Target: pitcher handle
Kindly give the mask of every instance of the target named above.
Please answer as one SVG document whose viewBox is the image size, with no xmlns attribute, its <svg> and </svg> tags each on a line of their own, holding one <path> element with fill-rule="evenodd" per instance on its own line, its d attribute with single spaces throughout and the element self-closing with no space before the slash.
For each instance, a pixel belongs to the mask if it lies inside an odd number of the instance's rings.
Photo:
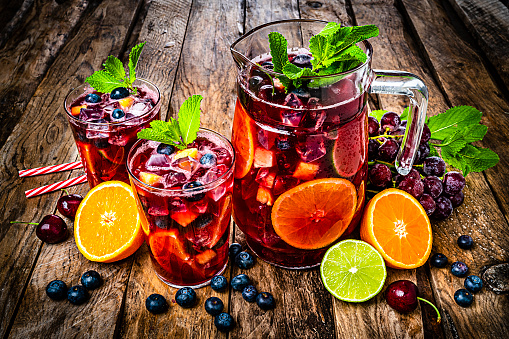
<svg viewBox="0 0 509 339">
<path fill-rule="evenodd" d="M 428 91 L 427 87 L 421 79 L 412 73 L 402 71 L 388 70 L 373 70 L 375 77 L 370 88 L 370 93 L 404 95 L 408 97 L 410 101 L 408 118 L 407 119 L 407 125 L 403 139 L 402 144 L 395 161 L 396 168 L 399 174 L 406 175 L 410 172 L 418 149 L 424 124 L 426 119 L 426 115 L 428 99 Z"/>
</svg>

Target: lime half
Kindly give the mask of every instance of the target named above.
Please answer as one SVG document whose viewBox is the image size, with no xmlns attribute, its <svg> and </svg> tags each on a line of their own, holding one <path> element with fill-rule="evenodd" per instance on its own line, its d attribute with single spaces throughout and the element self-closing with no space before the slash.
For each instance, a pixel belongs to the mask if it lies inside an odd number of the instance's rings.
<svg viewBox="0 0 509 339">
<path fill-rule="evenodd" d="M 364 241 L 349 239 L 340 242 L 331 247 L 326 253 L 321 263 L 320 270 L 322 281 L 327 290 L 338 299 L 349 302 L 363 302 L 370 299 L 379 293 L 383 286 L 387 275 L 384 260 L 380 253 L 372 246 Z"/>
</svg>

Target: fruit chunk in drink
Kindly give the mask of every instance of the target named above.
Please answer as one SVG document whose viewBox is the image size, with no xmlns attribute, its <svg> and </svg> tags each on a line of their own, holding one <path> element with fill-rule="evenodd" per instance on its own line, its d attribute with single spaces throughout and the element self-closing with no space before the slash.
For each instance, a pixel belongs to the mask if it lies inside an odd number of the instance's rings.
<svg viewBox="0 0 509 339">
<path fill-rule="evenodd" d="M 133 85 L 137 89 L 135 94 L 124 93 L 117 99 L 111 98 L 111 93 L 99 93 L 89 86 L 83 85 L 72 91 L 66 98 L 65 107 L 77 147 L 87 175 L 87 179 L 91 188 L 102 182 L 112 180 L 118 180 L 129 183 L 127 171 L 125 165 L 128 152 L 137 139 L 137 132 L 148 127 L 150 122 L 159 118 L 160 104 L 160 94 L 156 86 L 144 80 L 137 80 Z"/>
<path fill-rule="evenodd" d="M 140 140 L 133 148 L 128 159 L 128 166 L 133 189 L 136 193 L 138 206 L 150 251 L 151 258 L 157 275 L 170 286 L 202 286 L 208 283 L 212 277 L 222 272 L 227 264 L 230 228 L 234 157 L 232 145 L 221 136 L 209 130 L 200 129 L 197 139 L 184 150 L 179 150 L 172 146 L 149 140 Z"/>
<path fill-rule="evenodd" d="M 358 225 L 363 207 L 367 168 L 367 146 L 368 142 L 366 92 L 358 88 L 362 74 L 354 73 L 347 75 L 332 85 L 314 88 L 309 81 L 298 88 L 292 87 L 287 93 L 278 79 L 265 71 L 272 68 L 271 58 L 266 55 L 252 59 L 252 65 L 243 70 L 238 79 L 238 98 L 235 111 L 232 141 L 236 150 L 237 161 L 235 175 L 233 200 L 235 221 L 245 234 L 248 245 L 261 258 L 276 265 L 289 268 L 304 268 L 318 265 L 329 246 L 303 249 L 284 241 L 275 231 L 273 206 L 276 200 L 284 193 L 307 182 L 325 178 L 344 178 L 354 184 L 358 201 L 351 222 L 338 234 L 331 234 L 332 241 L 338 240 L 341 235 L 346 236 Z M 289 62 L 310 60 L 309 54 L 301 50 L 297 53 L 289 53 Z M 323 224 L 316 222 L 317 233 Z M 296 212 L 303 206 L 294 205 Z"/>
</svg>

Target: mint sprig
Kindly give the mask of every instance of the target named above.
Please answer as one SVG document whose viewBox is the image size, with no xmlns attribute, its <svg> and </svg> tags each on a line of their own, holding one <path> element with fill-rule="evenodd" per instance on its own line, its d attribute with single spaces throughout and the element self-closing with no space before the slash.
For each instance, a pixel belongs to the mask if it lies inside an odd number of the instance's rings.
<svg viewBox="0 0 509 339">
<path fill-rule="evenodd" d="M 431 132 L 431 139 L 436 142 L 430 142 L 430 156 L 439 156 L 439 148 L 441 156 L 446 163 L 462 171 L 464 176 L 471 172 L 481 172 L 496 165 L 499 161 L 498 155 L 489 149 L 478 147 L 471 144 L 474 142 L 481 141 L 487 132 L 487 126 L 480 124 L 482 113 L 474 107 L 468 106 L 455 106 L 440 114 L 428 118 L 426 122 Z M 370 115 L 380 120 L 381 116 L 387 112 L 386 110 L 375 110 L 370 113 Z M 408 115 L 408 106 L 400 117 L 402 119 L 406 119 Z"/>
<path fill-rule="evenodd" d="M 312 55 L 311 63 L 314 69 L 301 68 L 289 62 L 287 45 L 287 41 L 284 36 L 277 32 L 273 32 L 269 33 L 269 45 L 275 72 L 282 73 L 287 77 L 278 77 L 287 90 L 292 85 L 297 88 L 301 86 L 303 82 L 303 77 L 331 75 L 343 72 L 351 69 L 366 61 L 367 57 L 363 50 L 354 44 L 372 37 L 378 36 L 379 32 L 378 28 L 372 25 L 349 27 L 338 24 L 330 21 L 319 33 L 311 38 L 309 44 L 309 49 Z M 341 79 L 339 76 L 315 79 L 308 84 L 309 87 L 315 88 L 329 85 Z"/>
<path fill-rule="evenodd" d="M 180 150 L 184 149 L 197 138 L 197 133 L 200 126 L 200 105 L 203 98 L 201 95 L 193 95 L 184 101 L 179 110 L 178 119 L 171 117 L 168 122 L 157 120 L 155 120 L 150 123 L 150 128 L 143 129 L 136 134 L 139 139 L 144 139 L 151 140 L 175 146 Z"/>
<path fill-rule="evenodd" d="M 124 87 L 128 89 L 132 92 L 136 92 L 136 90 L 133 86 L 133 84 L 136 79 L 136 69 L 138 61 L 145 43 L 143 42 L 133 47 L 129 55 L 128 68 L 128 74 L 127 76 L 122 62 L 116 56 L 108 56 L 108 57 L 103 65 L 105 69 L 94 72 L 91 76 L 87 77 L 86 82 L 90 84 L 96 91 L 103 93 L 108 93 L 119 87 Z"/>
</svg>

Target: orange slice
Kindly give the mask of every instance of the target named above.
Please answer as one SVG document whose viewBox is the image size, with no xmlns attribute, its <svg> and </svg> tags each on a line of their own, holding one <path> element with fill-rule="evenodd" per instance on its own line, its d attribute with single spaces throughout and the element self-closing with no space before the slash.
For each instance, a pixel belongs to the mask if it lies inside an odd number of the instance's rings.
<svg viewBox="0 0 509 339">
<path fill-rule="evenodd" d="M 251 169 L 254 159 L 254 154 L 255 150 L 254 143 L 255 128 L 251 117 L 246 113 L 239 100 L 237 99 L 233 124 L 232 141 L 235 151 L 236 159 L 235 164 L 234 177 L 238 179 L 243 178 Z"/>
<path fill-rule="evenodd" d="M 432 246 L 432 233 L 430 221 L 424 209 L 413 196 L 401 190 L 390 188 L 379 193 L 372 198 L 365 209 L 360 230 L 361 239 L 369 243 L 377 249 L 385 259 L 387 266 L 402 269 L 412 269 L 422 266 L 427 260 L 430 254 Z"/>
<path fill-rule="evenodd" d="M 129 185 L 119 181 L 108 181 L 95 186 L 84 198 L 77 211 L 74 224 L 74 231 L 76 244 L 80 252 L 89 260 L 100 262 L 114 262 L 125 258 L 134 253 L 142 244 L 144 240 L 144 234 L 141 226 L 134 195 Z"/>
<path fill-rule="evenodd" d="M 326 247 L 339 238 L 348 227 L 354 214 L 357 204 L 357 193 L 354 185 L 346 179 L 326 178 L 306 182 L 291 189 L 280 195 L 273 205 L 271 217 L 274 230 L 287 244 L 300 249 L 316 249 Z"/>
</svg>

